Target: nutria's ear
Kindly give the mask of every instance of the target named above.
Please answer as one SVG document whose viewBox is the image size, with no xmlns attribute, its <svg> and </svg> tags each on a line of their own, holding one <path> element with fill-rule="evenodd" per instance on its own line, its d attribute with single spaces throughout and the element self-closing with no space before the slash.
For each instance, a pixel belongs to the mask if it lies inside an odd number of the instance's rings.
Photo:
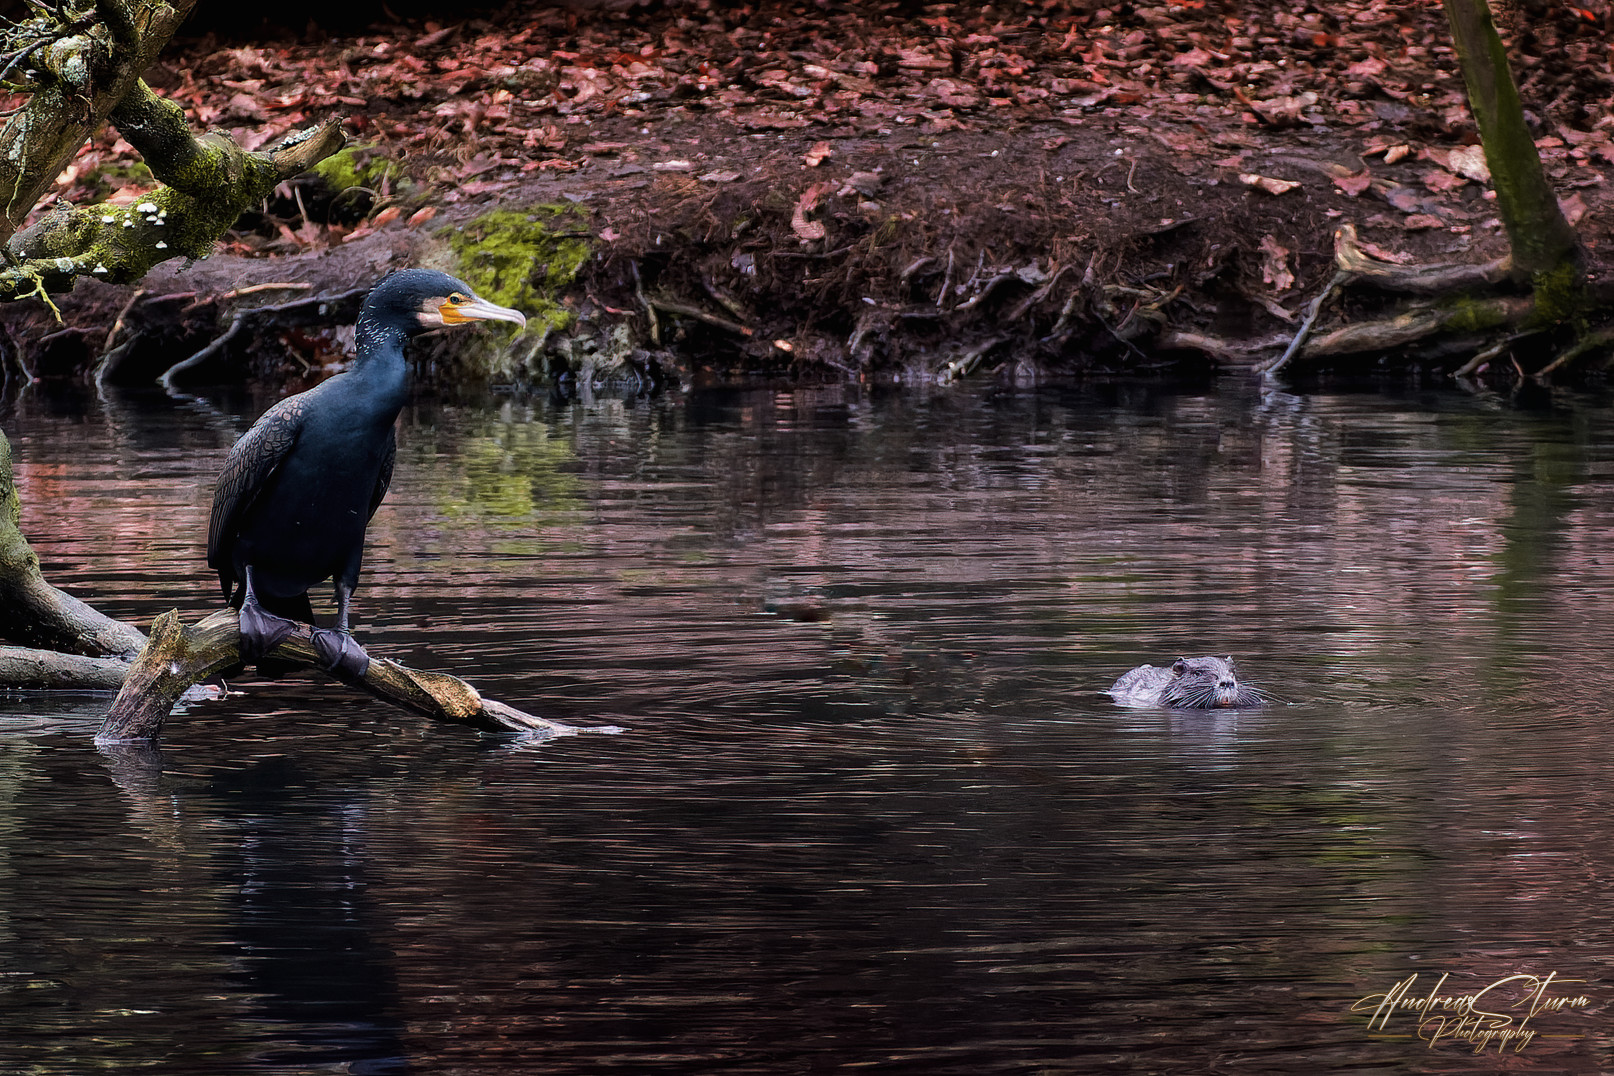
<svg viewBox="0 0 1614 1076">
<path fill-rule="evenodd" d="M 1179 657 L 1171 668 L 1173 672 L 1180 675 L 1186 672 L 1188 668 L 1187 659 Z"/>
<path fill-rule="evenodd" d="M 1231 656 L 1226 656 L 1224 659 L 1225 663 L 1231 668 L 1236 665 L 1234 658 Z"/>
</svg>

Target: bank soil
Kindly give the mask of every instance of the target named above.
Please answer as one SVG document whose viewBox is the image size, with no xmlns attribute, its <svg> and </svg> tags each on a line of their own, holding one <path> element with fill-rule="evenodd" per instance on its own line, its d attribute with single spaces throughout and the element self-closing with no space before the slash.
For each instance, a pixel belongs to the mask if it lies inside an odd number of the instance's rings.
<svg viewBox="0 0 1614 1076">
<path fill-rule="evenodd" d="M 83 281 L 60 304 L 64 323 L 25 303 L 0 311 L 18 363 L 32 374 L 146 383 L 193 357 L 172 381 L 300 376 L 341 364 L 351 343 L 333 326 L 350 319 L 364 287 L 403 264 L 439 264 L 539 315 L 527 336 L 464 353 L 442 340 L 424 351 L 424 374 L 462 381 L 655 384 L 749 375 L 804 379 L 1038 378 L 1069 373 L 1252 370 L 1280 355 L 1335 269 L 1336 241 L 1349 224 L 1358 251 L 1385 263 L 1484 262 L 1507 253 L 1436 5 L 1239 6 L 1173 2 L 1156 7 L 932 5 L 669 5 L 623 11 L 560 12 L 531 3 L 452 25 L 425 22 L 250 47 L 209 38 L 183 42 L 154 82 L 200 116 L 237 124 L 236 136 L 253 142 L 346 109 L 360 150 L 340 168 L 288 185 L 207 262 L 163 265 L 134 290 Z M 1594 282 L 1607 278 L 1610 241 L 1608 59 L 1596 13 L 1575 8 L 1513 30 L 1526 92 L 1547 98 L 1532 114 L 1546 166 L 1585 245 Z M 1475 367 L 1476 336 L 1439 353 L 1384 350 L 1295 358 L 1289 373 L 1392 368 L 1514 377 L 1527 368 L 1506 351 Z M 1335 326 L 1382 313 L 1398 300 L 1360 290 L 1331 295 L 1321 319 Z M 74 189 L 120 159 L 114 132 L 82 154 L 85 178 L 63 183 L 65 197 L 106 193 Z M 1516 347 L 1551 348 L 1539 333 Z"/>
</svg>

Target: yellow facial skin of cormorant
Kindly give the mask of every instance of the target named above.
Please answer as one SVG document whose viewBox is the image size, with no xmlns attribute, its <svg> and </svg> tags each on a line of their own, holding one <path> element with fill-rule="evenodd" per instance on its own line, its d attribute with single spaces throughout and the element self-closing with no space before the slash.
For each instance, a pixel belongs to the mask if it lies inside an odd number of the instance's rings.
<svg viewBox="0 0 1614 1076">
<path fill-rule="evenodd" d="M 421 322 L 430 325 L 459 325 L 482 320 L 494 320 L 510 322 L 522 327 L 526 324 L 525 316 L 518 311 L 503 307 L 475 296 L 456 292 L 448 296 L 429 299 L 422 305 Z"/>
</svg>

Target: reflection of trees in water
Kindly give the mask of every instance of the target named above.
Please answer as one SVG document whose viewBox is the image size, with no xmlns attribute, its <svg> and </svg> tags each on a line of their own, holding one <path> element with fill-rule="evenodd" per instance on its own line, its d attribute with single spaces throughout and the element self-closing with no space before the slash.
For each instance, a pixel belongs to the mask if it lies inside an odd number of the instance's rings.
<svg viewBox="0 0 1614 1076">
<path fill-rule="evenodd" d="M 629 625 L 729 625 L 744 610 L 803 606 L 868 639 L 867 652 L 976 650 L 1014 609 L 1016 636 L 993 646 L 1028 661 L 1058 653 L 1110 671 L 1181 652 L 1236 651 L 1252 669 L 1280 665 L 1370 691 L 1426 697 L 1451 677 L 1484 681 L 1549 650 L 1520 632 L 1547 607 L 1570 641 L 1605 622 L 1601 444 L 1608 440 L 1602 411 L 1527 412 L 1472 398 L 1169 392 L 1123 384 L 1044 392 L 739 389 L 644 401 L 605 399 L 583 406 L 506 399 L 488 406 L 419 402 L 404 416 L 395 488 L 373 525 L 364 586 L 371 597 L 375 617 L 396 606 L 408 621 L 465 586 L 511 587 L 508 615 L 520 617 L 519 585 L 542 600 L 583 598 L 565 612 L 624 646 L 656 645 L 657 631 Z M 214 467 L 259 400 L 238 420 L 198 400 L 158 406 L 120 396 L 88 404 L 24 400 L 18 457 L 27 531 L 59 580 L 114 607 L 209 609 L 215 593 L 199 556 Z"/>
<path fill-rule="evenodd" d="M 972 609 L 976 628 L 993 620 L 992 604 L 1010 601 L 1039 625 L 1036 644 L 1139 659 L 1213 650 L 1261 654 L 1293 668 L 1428 696 L 1449 676 L 1480 678 L 1517 663 L 1508 629 L 1511 603 L 1544 601 L 1568 563 L 1562 557 L 1599 422 L 1589 416 L 1500 412 L 1483 401 L 1449 397 L 1401 404 L 1370 396 L 1192 395 L 1121 388 L 1074 392 L 1056 400 L 971 395 L 868 397 L 842 389 L 790 394 L 748 393 L 689 433 L 714 489 L 711 531 L 730 544 L 729 564 L 759 550 L 754 579 L 772 606 L 822 603 L 825 617 L 879 616 L 886 634 L 873 648 L 923 639 L 968 647 Z"/>
<path fill-rule="evenodd" d="M 1604 857 L 1596 796 L 1574 811 L 1598 765 L 1553 722 L 1570 706 L 1601 714 L 1609 573 L 1608 420 L 1346 396 L 1236 398 L 1096 387 L 1049 397 L 748 391 L 669 402 L 417 408 L 405 417 L 396 497 L 383 512 L 371 563 L 378 626 L 464 604 L 458 623 L 397 626 L 400 637 L 537 686 L 532 694 L 627 712 L 640 734 L 533 756 L 440 733 L 349 737 L 319 687 L 284 686 L 290 715 L 199 709 L 168 775 L 109 764 L 122 801 L 53 747 L 0 765 L 0 934 L 30 965 L 31 1039 L 0 1036 L 0 1051 L 82 1049 L 88 1027 L 148 1064 L 171 1027 L 210 1026 L 214 1062 L 299 1043 L 325 1060 L 433 1058 L 433 1071 L 539 1071 L 549 1060 L 664 1059 L 674 1051 L 766 1069 L 785 1049 L 835 1065 L 899 1055 L 975 1071 L 1012 1049 L 1153 1047 L 1189 1030 L 1243 1042 L 1255 1018 L 1316 1049 L 1319 1013 L 1364 982 L 1361 969 L 1412 953 L 1467 951 L 1478 976 L 1542 938 L 1588 936 Z M 168 417 L 119 425 L 121 444 L 168 511 L 162 531 L 194 531 L 195 551 L 153 557 L 120 585 L 215 592 L 199 566 L 207 484 L 233 425 L 163 433 Z M 1236 651 L 1246 670 L 1302 705 L 1240 716 L 1116 713 L 1095 696 L 1117 670 L 1179 649 Z M 95 499 L 117 496 L 104 425 L 32 414 L 22 424 L 47 463 L 84 545 L 88 573 L 129 539 Z"/>
</svg>

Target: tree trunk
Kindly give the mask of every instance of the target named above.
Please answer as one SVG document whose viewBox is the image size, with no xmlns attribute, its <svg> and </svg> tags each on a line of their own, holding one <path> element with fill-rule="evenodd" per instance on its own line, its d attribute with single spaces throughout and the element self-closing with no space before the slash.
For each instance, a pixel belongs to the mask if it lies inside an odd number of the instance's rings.
<svg viewBox="0 0 1614 1076">
<path fill-rule="evenodd" d="M 1546 179 L 1507 60 L 1506 51 L 1492 21 L 1486 0 L 1444 0 L 1472 111 L 1480 133 L 1498 208 L 1511 246 L 1515 274 L 1533 281 L 1571 267 L 1578 274 L 1582 262 L 1578 237 L 1560 210 L 1555 192 Z"/>
</svg>

